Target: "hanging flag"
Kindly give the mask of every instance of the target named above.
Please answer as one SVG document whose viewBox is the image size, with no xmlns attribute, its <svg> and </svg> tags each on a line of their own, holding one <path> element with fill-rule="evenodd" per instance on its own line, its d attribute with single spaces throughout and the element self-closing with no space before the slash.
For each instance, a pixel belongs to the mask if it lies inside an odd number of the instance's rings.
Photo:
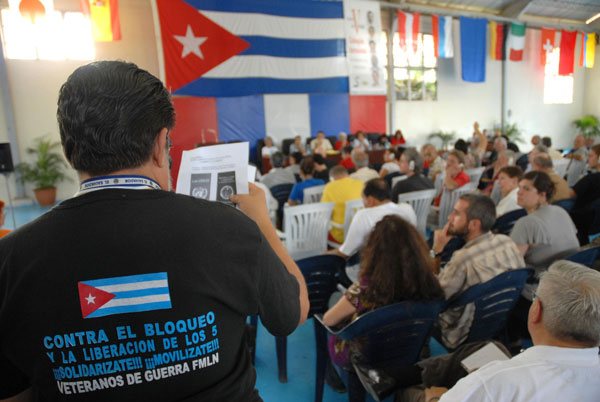
<svg viewBox="0 0 600 402">
<path fill-rule="evenodd" d="M 400 48 L 407 52 L 409 46 L 412 45 L 413 52 L 416 53 L 418 44 L 418 34 L 420 30 L 420 14 L 416 13 L 412 14 L 403 12 L 399 10 L 397 12 L 399 40 Z"/>
<path fill-rule="evenodd" d="M 594 64 L 594 59 L 596 39 L 596 33 L 587 33 L 581 32 L 581 48 L 579 65 L 582 67 L 593 68 Z"/>
<path fill-rule="evenodd" d="M 345 52 L 343 9 L 341 2 L 329 2 L 300 0 L 280 3 L 269 0 L 235 0 L 221 1 L 199 0 L 156 0 L 164 60 L 164 69 L 167 85 L 175 94 L 197 96 L 240 96 L 269 93 L 333 93 L 348 92 L 348 73 Z"/>
<path fill-rule="evenodd" d="M 492 60 L 505 60 L 506 50 L 507 27 L 505 24 L 501 24 L 491 21 L 490 24 L 490 31 L 491 35 L 490 46 L 490 55 Z"/>
<path fill-rule="evenodd" d="M 525 42 L 525 32 L 526 28 L 524 24 L 511 23 L 511 26 L 509 40 L 509 49 L 510 47 L 509 59 L 513 61 L 522 61 Z"/>
<path fill-rule="evenodd" d="M 432 26 L 434 45 L 435 58 L 449 58 L 453 57 L 452 27 L 452 17 L 448 16 L 437 17 L 436 15 L 432 15 Z"/>
<path fill-rule="evenodd" d="M 121 40 L 120 19 L 118 9 L 118 0 L 80 0 L 80 6 L 82 13 L 90 18 L 92 29 L 92 33 L 94 41 L 112 41 Z"/>
<path fill-rule="evenodd" d="M 462 66 L 462 77 L 464 81 L 473 82 L 485 82 L 486 49 L 486 41 L 487 19 L 481 19 L 465 17 L 460 17 L 461 60 Z"/>
<path fill-rule="evenodd" d="M 542 28 L 541 50 L 540 55 L 541 56 L 540 60 L 542 65 L 545 65 L 547 56 L 553 51 L 554 47 L 556 30 L 552 29 Z"/>
<path fill-rule="evenodd" d="M 574 58 L 575 48 L 577 36 L 577 31 L 567 31 L 563 29 L 561 32 L 560 53 L 559 68 L 558 75 L 568 75 L 574 73 Z"/>
</svg>

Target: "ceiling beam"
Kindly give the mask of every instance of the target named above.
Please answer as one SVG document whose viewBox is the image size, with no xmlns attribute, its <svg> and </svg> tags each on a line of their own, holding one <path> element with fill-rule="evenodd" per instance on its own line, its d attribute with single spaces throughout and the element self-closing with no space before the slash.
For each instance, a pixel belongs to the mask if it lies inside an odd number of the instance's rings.
<svg viewBox="0 0 600 402">
<path fill-rule="evenodd" d="M 509 4 L 501 11 L 500 15 L 504 17 L 509 18 L 520 19 L 521 17 L 532 3 L 532 0 L 516 0 Z"/>
</svg>

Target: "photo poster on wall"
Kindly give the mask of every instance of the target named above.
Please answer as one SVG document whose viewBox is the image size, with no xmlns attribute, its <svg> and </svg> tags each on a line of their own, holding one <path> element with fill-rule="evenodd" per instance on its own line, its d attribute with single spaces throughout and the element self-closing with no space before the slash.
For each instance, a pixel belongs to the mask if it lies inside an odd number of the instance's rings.
<svg viewBox="0 0 600 402">
<path fill-rule="evenodd" d="M 384 79 L 385 55 L 380 50 L 379 43 L 382 31 L 380 9 L 378 2 L 347 0 L 344 3 L 344 26 L 346 41 L 346 53 L 348 65 L 350 94 L 357 95 L 384 95 L 386 91 L 386 84 Z"/>
</svg>

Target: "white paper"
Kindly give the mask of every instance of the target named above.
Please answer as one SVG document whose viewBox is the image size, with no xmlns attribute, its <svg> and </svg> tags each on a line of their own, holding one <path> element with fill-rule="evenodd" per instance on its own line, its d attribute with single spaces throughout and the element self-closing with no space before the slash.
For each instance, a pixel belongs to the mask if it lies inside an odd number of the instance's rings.
<svg viewBox="0 0 600 402">
<path fill-rule="evenodd" d="M 256 166 L 250 165 L 248 165 L 248 181 L 252 183 L 256 182 L 255 181 L 257 169 Z"/>
<path fill-rule="evenodd" d="M 494 361 L 498 361 L 509 360 L 509 358 L 502 350 L 497 347 L 494 343 L 490 342 L 485 346 L 467 357 L 461 361 L 461 364 L 465 369 L 469 374 L 490 362 Z"/>
<path fill-rule="evenodd" d="M 183 151 L 176 188 L 176 192 L 207 200 L 230 203 L 229 197 L 234 194 L 248 194 L 248 164 L 249 146 L 248 142 L 234 143 L 200 147 L 189 151 Z"/>
</svg>

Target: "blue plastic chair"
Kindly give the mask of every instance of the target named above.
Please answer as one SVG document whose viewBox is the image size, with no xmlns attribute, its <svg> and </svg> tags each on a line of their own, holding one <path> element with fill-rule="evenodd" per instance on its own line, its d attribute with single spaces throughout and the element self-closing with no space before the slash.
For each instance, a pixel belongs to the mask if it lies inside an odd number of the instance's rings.
<svg viewBox="0 0 600 402">
<path fill-rule="evenodd" d="M 497 218 L 495 223 L 492 228 L 492 232 L 507 235 L 509 235 L 513 228 L 517 220 L 528 214 L 524 209 L 518 209 L 504 214 Z"/>
<path fill-rule="evenodd" d="M 277 185 L 270 188 L 271 193 L 274 198 L 278 201 L 277 216 L 278 227 L 281 228 L 282 224 L 283 214 L 283 209 L 284 205 L 287 201 L 292 190 L 294 184 L 280 184 L 282 185 Z"/>
<path fill-rule="evenodd" d="M 553 205 L 559 206 L 566 210 L 568 212 L 570 212 L 573 208 L 575 204 L 575 200 L 573 199 L 565 199 L 561 200 L 553 202 Z"/>
<path fill-rule="evenodd" d="M 565 258 L 566 260 L 581 264 L 586 266 L 590 268 L 594 268 L 594 264 L 598 256 L 598 252 L 600 251 L 600 247 L 592 247 L 577 252 Z"/>
<path fill-rule="evenodd" d="M 402 302 L 379 308 L 361 316 L 339 331 L 335 331 L 326 326 L 329 332 L 345 340 L 352 340 L 360 337 L 361 355 L 365 363 L 371 366 L 381 368 L 410 366 L 419 360 L 421 350 L 429 337 L 434 323 L 438 321 L 438 315 L 445 305 L 445 301 L 434 301 L 430 302 Z M 350 401 L 364 401 L 366 392 L 355 373 L 347 373 L 347 386 Z M 315 316 L 321 323 L 321 317 Z"/>
<path fill-rule="evenodd" d="M 505 328 L 507 321 L 519 298 L 527 279 L 533 274 L 533 270 L 528 268 L 522 268 L 505 272 L 486 282 L 471 287 L 455 297 L 448 301 L 448 309 L 463 307 L 470 303 L 475 303 L 475 312 L 469 335 L 464 343 L 479 341 L 491 340 Z"/>
</svg>

